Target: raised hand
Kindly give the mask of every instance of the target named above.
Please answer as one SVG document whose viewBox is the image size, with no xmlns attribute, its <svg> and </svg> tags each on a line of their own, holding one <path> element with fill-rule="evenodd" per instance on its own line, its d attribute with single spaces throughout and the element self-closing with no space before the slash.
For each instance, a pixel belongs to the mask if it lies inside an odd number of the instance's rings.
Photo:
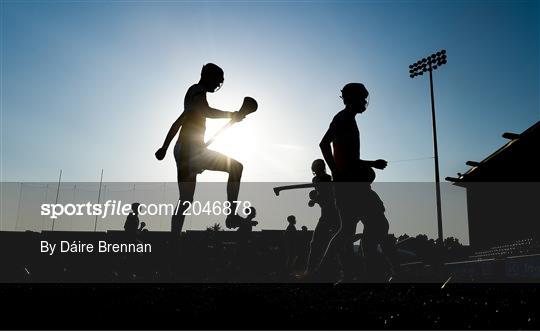
<svg viewBox="0 0 540 332">
<path fill-rule="evenodd" d="M 155 157 L 159 160 L 163 160 L 166 154 L 166 148 L 162 147 L 158 149 L 155 153 Z"/>
</svg>

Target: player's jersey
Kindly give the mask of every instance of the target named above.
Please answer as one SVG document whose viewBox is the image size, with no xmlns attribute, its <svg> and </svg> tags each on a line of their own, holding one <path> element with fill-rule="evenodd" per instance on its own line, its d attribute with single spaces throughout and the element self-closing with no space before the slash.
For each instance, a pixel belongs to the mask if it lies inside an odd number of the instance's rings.
<svg viewBox="0 0 540 332">
<path fill-rule="evenodd" d="M 333 154 L 337 169 L 340 171 L 346 170 L 348 166 L 355 164 L 356 161 L 360 159 L 360 142 L 359 131 L 353 113 L 345 110 L 343 110 L 334 117 L 330 125 L 330 131 L 332 136 Z"/>
<path fill-rule="evenodd" d="M 315 185 L 315 189 L 317 190 L 318 194 L 318 198 L 317 200 L 320 206 L 322 207 L 332 201 L 333 197 L 332 196 L 332 190 L 331 183 L 332 179 L 330 175 L 324 174 L 325 175 L 317 176 L 313 177 L 312 181 Z"/>
<path fill-rule="evenodd" d="M 333 185 L 331 176 L 327 174 L 322 175 L 313 177 L 312 181 L 315 185 L 315 189 L 316 189 L 318 193 L 317 202 L 321 208 L 321 216 L 318 222 L 324 222 L 330 229 L 337 230 L 336 217 L 337 213 L 335 203 Z"/>
<path fill-rule="evenodd" d="M 206 118 L 204 115 L 204 110 L 209 108 L 209 107 L 206 97 L 206 91 L 201 84 L 193 84 L 188 90 L 185 96 L 184 103 L 184 114 L 185 118 L 182 125 L 179 136 L 179 141 L 183 144 L 193 144 L 197 146 L 203 146 L 206 126 Z"/>
</svg>

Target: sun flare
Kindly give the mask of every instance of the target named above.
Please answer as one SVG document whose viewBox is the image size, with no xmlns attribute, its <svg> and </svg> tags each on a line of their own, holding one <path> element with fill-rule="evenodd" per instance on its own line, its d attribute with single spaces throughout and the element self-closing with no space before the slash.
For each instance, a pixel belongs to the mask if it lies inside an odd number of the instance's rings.
<svg viewBox="0 0 540 332">
<path fill-rule="evenodd" d="M 253 161 L 257 158 L 258 146 L 260 142 L 261 136 L 253 126 L 252 124 L 241 123 L 235 124 L 220 134 L 208 148 L 215 151 L 222 153 L 243 163 L 249 163 Z M 219 120 L 208 120 L 207 123 L 206 140 L 210 139 L 219 129 L 227 123 L 227 121 Z"/>
</svg>

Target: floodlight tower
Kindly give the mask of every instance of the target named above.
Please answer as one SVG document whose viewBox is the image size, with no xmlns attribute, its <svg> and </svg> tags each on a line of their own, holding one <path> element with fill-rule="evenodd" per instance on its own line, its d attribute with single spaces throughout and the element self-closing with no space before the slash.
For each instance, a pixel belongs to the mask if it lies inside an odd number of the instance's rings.
<svg viewBox="0 0 540 332">
<path fill-rule="evenodd" d="M 423 75 L 424 72 L 429 72 L 430 85 L 431 101 L 432 121 L 433 137 L 434 151 L 435 173 L 436 196 L 438 231 L 438 238 L 442 246 L 443 240 L 442 222 L 441 201 L 439 167 L 438 151 L 436 127 L 435 108 L 433 85 L 433 71 L 447 63 L 446 51 L 444 49 L 438 52 L 437 52 L 410 65 L 409 68 L 410 77 L 413 78 L 417 76 Z"/>
</svg>

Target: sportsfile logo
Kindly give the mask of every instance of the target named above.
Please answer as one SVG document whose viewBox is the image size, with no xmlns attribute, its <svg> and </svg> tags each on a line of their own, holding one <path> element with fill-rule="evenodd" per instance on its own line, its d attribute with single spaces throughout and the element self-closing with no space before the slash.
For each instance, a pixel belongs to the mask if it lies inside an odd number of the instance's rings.
<svg viewBox="0 0 540 332">
<path fill-rule="evenodd" d="M 178 200 L 178 204 L 157 203 L 147 204 L 140 203 L 128 204 L 122 204 L 122 201 L 111 200 L 107 200 L 104 204 L 87 202 L 86 203 L 50 204 L 41 204 L 41 216 L 50 216 L 50 219 L 56 219 L 60 216 L 64 215 L 71 216 L 101 216 L 101 220 L 109 216 L 126 216 L 136 212 L 137 215 L 160 216 L 177 215 L 180 210 L 183 215 L 228 215 L 234 212 L 236 214 L 241 211 L 248 216 L 251 212 L 252 205 L 250 201 L 234 201 L 233 203 L 226 201 L 218 201 L 202 203 L 198 201 L 191 202 Z"/>
<path fill-rule="evenodd" d="M 104 204 L 87 202 L 85 203 L 51 204 L 41 204 L 41 216 L 48 216 L 52 219 L 56 219 L 60 216 L 64 215 L 71 216 L 99 216 L 103 219 L 109 216 L 126 216 L 134 212 L 134 207 L 137 211 L 137 214 L 142 215 L 148 215 L 152 216 L 159 215 L 171 215 L 178 212 L 179 203 L 175 208 L 174 204 L 138 204 L 137 208 L 130 204 L 123 204 L 122 201 L 111 200 L 107 200 Z"/>
</svg>

